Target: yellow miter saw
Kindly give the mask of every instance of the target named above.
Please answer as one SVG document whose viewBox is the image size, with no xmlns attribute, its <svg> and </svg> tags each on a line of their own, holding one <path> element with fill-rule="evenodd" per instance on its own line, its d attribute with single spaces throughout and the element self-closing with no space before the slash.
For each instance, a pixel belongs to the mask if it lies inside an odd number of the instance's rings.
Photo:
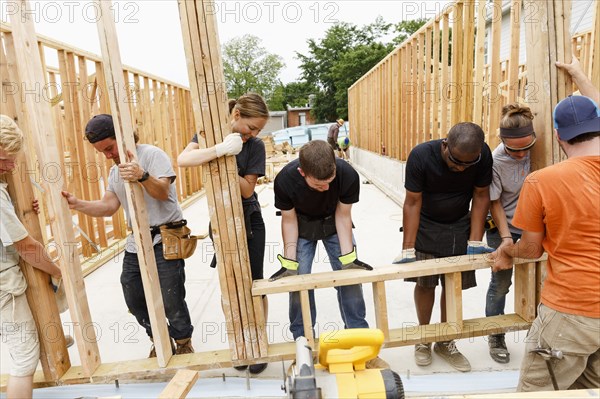
<svg viewBox="0 0 600 399">
<path fill-rule="evenodd" d="M 299 337 L 296 341 L 296 361 L 289 370 L 285 387 L 289 398 L 297 399 L 344 398 L 355 398 L 400 399 L 404 398 L 403 386 L 399 375 L 390 369 L 365 369 L 366 362 L 377 357 L 384 340 L 384 333 L 378 329 L 346 329 L 348 330 L 331 331 L 320 336 L 319 343 L 318 364 L 314 366 L 312 351 L 305 337 Z"/>
</svg>

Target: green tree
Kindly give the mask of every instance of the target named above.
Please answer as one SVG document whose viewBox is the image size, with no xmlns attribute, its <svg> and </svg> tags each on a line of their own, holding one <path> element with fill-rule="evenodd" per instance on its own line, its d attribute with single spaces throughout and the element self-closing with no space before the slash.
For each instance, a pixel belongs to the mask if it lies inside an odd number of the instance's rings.
<svg viewBox="0 0 600 399">
<path fill-rule="evenodd" d="M 399 45 L 416 32 L 429 20 L 424 18 L 418 18 L 420 19 L 402 21 L 398 23 L 394 26 L 396 36 L 393 40 L 394 45 Z"/>
<path fill-rule="evenodd" d="M 243 36 L 234 38 L 225 43 L 223 47 L 223 64 L 228 94 L 230 98 L 236 98 L 248 92 L 254 92 L 263 96 L 269 104 L 276 89 L 280 82 L 278 77 L 281 71 L 285 66 L 282 58 L 278 55 L 269 53 L 262 45 L 262 40 L 255 36 L 247 34 Z"/>
<path fill-rule="evenodd" d="M 309 51 L 307 55 L 296 53 L 301 63 L 302 79 L 309 84 L 314 86 L 318 89 L 312 111 L 314 117 L 318 122 L 332 121 L 340 117 L 347 118 L 347 90 L 354 81 L 364 74 L 385 56 L 393 47 L 382 42 L 382 38 L 389 33 L 392 26 L 386 22 L 379 16 L 375 22 L 360 28 L 353 24 L 339 23 L 334 25 L 326 31 L 324 38 L 318 41 L 314 39 L 308 39 Z M 367 59 L 358 59 L 359 55 L 365 56 Z"/>
<path fill-rule="evenodd" d="M 332 75 L 336 83 L 336 87 L 345 89 L 336 91 L 334 95 L 337 116 L 346 120 L 348 119 L 348 88 L 387 55 L 392 50 L 392 46 L 379 43 L 373 43 L 369 45 L 361 45 L 354 48 L 342 55 L 340 59 L 332 69 Z"/>
</svg>

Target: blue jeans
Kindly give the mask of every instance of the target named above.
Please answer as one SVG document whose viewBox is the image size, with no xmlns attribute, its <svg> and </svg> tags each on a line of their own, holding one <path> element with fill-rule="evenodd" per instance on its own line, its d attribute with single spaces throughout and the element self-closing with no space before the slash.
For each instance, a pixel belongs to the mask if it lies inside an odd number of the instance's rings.
<svg viewBox="0 0 600 399">
<path fill-rule="evenodd" d="M 513 268 L 496 272 L 492 272 L 491 278 L 486 297 L 486 310 L 485 308 L 486 317 L 504 314 L 506 296 L 512 283 L 512 278 Z M 500 246 L 502 240 L 498 231 L 492 232 L 494 233 L 487 232 L 487 242 L 490 247 L 497 248 Z M 521 237 L 521 234 L 511 233 L 514 243 Z"/>
<path fill-rule="evenodd" d="M 345 324 L 344 328 L 369 328 L 368 324 L 365 319 L 366 313 L 362 287 L 359 283 L 358 285 L 353 285 L 336 287 L 338 302 L 342 318 Z M 297 260 L 299 264 L 298 271 L 299 274 L 310 274 L 315 254 L 318 241 L 312 241 L 298 237 L 297 248 Z M 293 335 L 294 339 L 304 335 L 304 329 L 300 301 L 300 296 L 298 292 L 290 293 L 289 317 L 290 321 L 290 329 Z M 341 270 L 342 265 L 338 258 L 341 254 L 339 241 L 337 233 L 322 240 L 324 245 L 333 270 Z M 312 323 L 313 329 L 315 324 L 317 314 L 315 304 L 313 291 L 309 290 L 309 295 Z"/>
<path fill-rule="evenodd" d="M 185 299 L 186 292 L 185 287 L 185 263 L 183 259 L 173 260 L 164 260 L 162 244 L 160 243 L 154 246 L 154 251 L 165 312 L 168 323 L 169 335 L 174 339 L 178 340 L 191 337 L 193 330 L 188 308 Z M 148 335 L 152 338 L 152 333 L 142 281 L 137 254 L 125 252 L 121 277 L 121 283 L 125 300 L 129 310 L 136 318 L 139 324 L 144 327 Z"/>
</svg>

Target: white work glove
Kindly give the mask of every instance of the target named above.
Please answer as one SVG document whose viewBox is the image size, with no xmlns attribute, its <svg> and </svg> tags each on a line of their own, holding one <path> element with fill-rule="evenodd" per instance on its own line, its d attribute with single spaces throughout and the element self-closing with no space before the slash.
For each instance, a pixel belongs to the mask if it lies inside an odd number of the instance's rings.
<svg viewBox="0 0 600 399">
<path fill-rule="evenodd" d="M 236 155 L 240 153 L 242 149 L 243 142 L 239 133 L 232 133 L 225 137 L 223 142 L 215 145 L 216 154 L 218 158 L 225 155 Z"/>
<path fill-rule="evenodd" d="M 476 255 L 494 252 L 494 249 L 488 246 L 484 243 L 481 241 L 470 241 L 469 239 L 468 244 L 467 251 L 467 255 Z"/>
<path fill-rule="evenodd" d="M 409 248 L 411 249 L 405 249 L 394 259 L 392 263 L 395 264 L 401 264 L 415 262 L 416 260 L 416 252 L 414 248 Z"/>
</svg>

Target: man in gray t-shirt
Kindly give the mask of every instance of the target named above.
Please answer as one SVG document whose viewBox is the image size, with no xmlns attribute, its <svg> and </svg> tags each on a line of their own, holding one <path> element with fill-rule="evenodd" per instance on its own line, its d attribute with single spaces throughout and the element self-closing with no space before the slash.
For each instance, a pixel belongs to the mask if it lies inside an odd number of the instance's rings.
<svg viewBox="0 0 600 399">
<path fill-rule="evenodd" d="M 109 174 L 106 192 L 101 200 L 91 201 L 80 200 L 70 193 L 63 191 L 63 196 L 67 199 L 70 208 L 95 217 L 111 217 L 122 205 L 125 211 L 129 227 L 131 220 L 125 193 L 125 184 L 141 184 L 144 190 L 144 199 L 150 224 L 159 279 L 170 335 L 177 343 L 175 354 L 193 353 L 191 339 L 193 328 L 185 298 L 185 263 L 183 259 L 166 260 L 163 255 L 159 226 L 184 219 L 183 214 L 178 203 L 174 183 L 176 176 L 168 156 L 163 150 L 151 145 L 136 145 L 137 158 L 122 163 L 120 159 L 111 115 L 102 114 L 94 117 L 87 123 L 85 137 L 96 150 L 115 162 Z M 127 238 L 122 274 L 120 279 L 126 303 L 130 311 L 152 340 L 152 332 L 141 277 L 135 242 L 130 234 Z M 153 346 L 149 357 L 157 356 Z"/>
</svg>

